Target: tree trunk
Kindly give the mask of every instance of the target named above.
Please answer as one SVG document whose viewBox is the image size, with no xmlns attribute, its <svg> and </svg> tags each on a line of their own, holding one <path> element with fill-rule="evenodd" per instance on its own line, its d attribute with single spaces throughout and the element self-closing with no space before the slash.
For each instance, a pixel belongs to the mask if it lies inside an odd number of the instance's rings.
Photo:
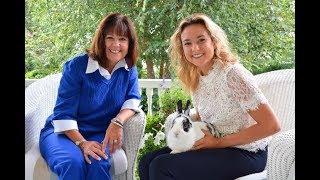
<svg viewBox="0 0 320 180">
<path fill-rule="evenodd" d="M 171 78 L 170 67 L 170 63 L 168 60 L 166 63 L 165 61 L 164 74 L 164 78 L 169 79 Z"/>
<path fill-rule="evenodd" d="M 153 66 L 153 61 L 151 60 L 146 60 L 147 70 L 147 77 L 150 79 L 155 79 L 154 71 Z"/>
<path fill-rule="evenodd" d="M 164 60 L 162 59 L 160 63 L 159 76 L 160 80 L 161 79 L 163 78 L 164 70 Z"/>
</svg>

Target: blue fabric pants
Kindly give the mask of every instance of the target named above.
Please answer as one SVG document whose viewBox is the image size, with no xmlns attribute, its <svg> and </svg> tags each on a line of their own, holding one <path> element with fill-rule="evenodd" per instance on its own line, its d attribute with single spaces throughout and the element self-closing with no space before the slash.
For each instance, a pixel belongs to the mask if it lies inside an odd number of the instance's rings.
<svg viewBox="0 0 320 180">
<path fill-rule="evenodd" d="M 68 137 L 63 134 L 50 133 L 44 137 L 40 136 L 39 146 L 41 154 L 46 161 L 52 172 L 58 175 L 60 180 L 97 180 L 101 179 L 106 180 L 111 180 L 111 176 L 109 172 L 111 164 L 110 165 L 111 161 L 109 159 L 105 160 L 102 156 L 100 161 L 96 160 L 90 156 L 91 164 L 88 164 L 85 160 L 82 152 L 80 148 L 75 145 Z M 88 140 L 94 140 L 100 143 L 103 139 L 105 134 L 104 133 L 100 134 L 96 134 L 85 138 Z M 109 148 L 106 148 L 106 152 L 110 158 Z"/>
<path fill-rule="evenodd" d="M 175 154 L 168 154 L 172 151 L 168 147 L 149 153 L 142 157 L 139 163 L 139 172 L 140 180 L 198 180 L 230 180 L 253 173 L 261 172 L 265 169 L 267 158 L 267 151 L 261 150 L 255 153 L 236 148 L 211 149 L 191 151 Z"/>
</svg>

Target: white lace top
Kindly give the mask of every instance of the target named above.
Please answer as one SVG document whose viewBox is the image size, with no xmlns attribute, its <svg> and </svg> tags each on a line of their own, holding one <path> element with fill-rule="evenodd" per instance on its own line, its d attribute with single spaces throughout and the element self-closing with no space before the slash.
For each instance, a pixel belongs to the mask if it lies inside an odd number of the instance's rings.
<svg viewBox="0 0 320 180">
<path fill-rule="evenodd" d="M 256 123 L 247 111 L 256 109 L 260 103 L 267 103 L 267 100 L 255 82 L 253 75 L 239 63 L 236 63 L 223 68 L 221 62 L 216 62 L 213 67 L 206 76 L 201 76 L 199 80 L 199 85 L 197 90 L 192 95 L 194 105 L 199 113 L 201 120 L 214 124 L 218 130 L 223 134 L 230 134 L 239 132 L 241 129 L 246 128 Z M 255 152 L 260 149 L 264 150 L 271 137 L 267 137 L 248 144 L 240 145 L 235 146 L 235 147 Z"/>
</svg>

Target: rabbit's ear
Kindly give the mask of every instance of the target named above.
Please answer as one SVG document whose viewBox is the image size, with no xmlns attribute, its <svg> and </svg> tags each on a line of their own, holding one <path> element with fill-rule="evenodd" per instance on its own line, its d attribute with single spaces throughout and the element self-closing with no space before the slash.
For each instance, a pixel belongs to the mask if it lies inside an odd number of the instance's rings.
<svg viewBox="0 0 320 180">
<path fill-rule="evenodd" d="M 178 113 L 182 113 L 182 100 L 178 100 L 177 105 L 177 109 Z"/>
<path fill-rule="evenodd" d="M 190 100 L 187 100 L 187 101 L 184 113 L 185 115 L 189 116 L 190 110 L 190 104 L 191 104 Z"/>
</svg>

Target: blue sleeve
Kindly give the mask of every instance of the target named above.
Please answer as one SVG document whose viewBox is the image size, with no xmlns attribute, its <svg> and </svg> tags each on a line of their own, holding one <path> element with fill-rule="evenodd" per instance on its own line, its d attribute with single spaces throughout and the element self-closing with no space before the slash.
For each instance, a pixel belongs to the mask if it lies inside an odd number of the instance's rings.
<svg viewBox="0 0 320 180">
<path fill-rule="evenodd" d="M 126 100 L 131 99 L 138 99 L 140 100 L 141 98 L 141 96 L 139 92 L 140 87 L 139 89 L 138 74 L 138 72 L 136 66 L 134 66 L 131 71 L 130 77 L 129 84 L 126 95 Z"/>
<path fill-rule="evenodd" d="M 121 109 L 125 109 L 125 108 L 134 110 L 135 111 L 139 111 L 139 106 L 141 98 L 140 91 L 139 91 L 140 89 L 138 79 L 138 72 L 136 66 L 135 66 L 130 70 L 129 83 L 128 88 L 126 92 L 126 100 L 123 105 Z"/>
<path fill-rule="evenodd" d="M 82 81 L 82 76 L 81 71 L 79 67 L 78 61 L 70 60 L 64 64 L 62 76 L 59 87 L 58 92 L 56 104 L 54 110 L 53 118 L 54 132 L 60 132 L 73 129 L 78 129 L 77 122 L 77 113 L 79 104 L 79 100 Z"/>
</svg>

